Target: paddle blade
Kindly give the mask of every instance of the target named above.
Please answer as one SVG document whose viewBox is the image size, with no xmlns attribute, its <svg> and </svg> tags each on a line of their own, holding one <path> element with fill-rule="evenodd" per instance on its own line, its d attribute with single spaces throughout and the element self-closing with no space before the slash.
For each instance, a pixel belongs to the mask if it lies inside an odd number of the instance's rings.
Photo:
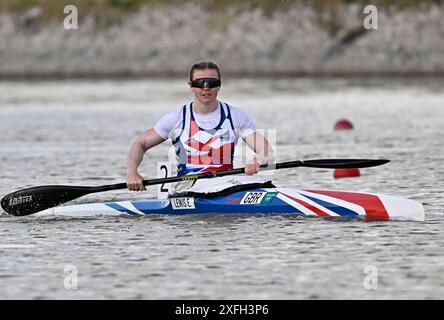
<svg viewBox="0 0 444 320">
<path fill-rule="evenodd" d="M 16 216 L 23 216 L 32 214 L 58 205 L 72 200 L 92 192 L 93 187 L 63 186 L 41 186 L 37 187 L 34 187 L 21 190 L 11 193 L 2 198 L 1 203 L 1 207 L 9 214 Z"/>
<path fill-rule="evenodd" d="M 363 168 L 372 167 L 382 165 L 390 162 L 390 160 L 382 159 L 327 159 L 321 160 L 308 160 L 302 161 L 304 167 L 322 168 L 333 169 L 344 169 Z"/>
</svg>

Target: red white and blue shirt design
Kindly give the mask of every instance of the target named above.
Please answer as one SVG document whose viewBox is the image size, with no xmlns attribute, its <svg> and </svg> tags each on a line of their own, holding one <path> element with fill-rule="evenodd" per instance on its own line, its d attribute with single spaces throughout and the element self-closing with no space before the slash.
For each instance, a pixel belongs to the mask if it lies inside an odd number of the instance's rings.
<svg viewBox="0 0 444 320">
<path fill-rule="evenodd" d="M 254 124 L 251 120 L 244 112 L 237 108 L 232 107 L 225 103 L 220 102 L 217 110 L 209 114 L 198 114 L 193 111 L 192 103 L 185 105 L 179 110 L 166 115 L 154 126 L 155 131 L 164 138 L 170 137 L 175 148 L 176 158 L 178 166 L 178 175 L 211 171 L 228 170 L 232 168 L 233 164 L 234 149 L 239 137 L 244 138 L 250 134 L 254 133 L 256 129 Z"/>
</svg>

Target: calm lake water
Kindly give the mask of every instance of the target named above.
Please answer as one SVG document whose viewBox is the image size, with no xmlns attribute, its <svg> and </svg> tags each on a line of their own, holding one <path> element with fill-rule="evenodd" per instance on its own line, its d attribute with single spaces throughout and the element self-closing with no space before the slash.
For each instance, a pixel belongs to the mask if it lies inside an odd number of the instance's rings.
<svg viewBox="0 0 444 320">
<path fill-rule="evenodd" d="M 400 196 L 423 202 L 426 212 L 426 222 L 392 222 L 330 221 L 314 218 L 279 216 L 206 215 L 202 216 L 96 217 L 12 217 L 0 210 L 0 299 L 365 299 L 438 299 L 444 297 L 444 195 L 444 129 L 444 80 L 439 78 L 395 79 L 335 79 L 226 79 L 220 96 L 221 100 L 242 108 L 254 119 L 259 128 L 269 129 L 268 134 L 275 146 L 277 161 L 328 158 L 391 158 L 388 165 L 361 170 L 361 177 L 335 180 L 331 170 L 300 168 L 263 173 L 279 186 L 374 192 Z M 126 154 L 134 137 L 153 125 L 164 113 L 180 107 L 191 99 L 185 80 L 90 80 L 34 82 L 0 81 L 0 196 L 21 188 L 47 184 L 97 185 L 124 182 L 126 175 Z M 156 188 L 151 187 L 144 193 L 132 193 L 126 190 L 89 195 L 74 201 L 81 203 L 156 197 Z M 147 153 L 141 169 L 146 178 L 156 176 L 156 161 L 167 161 L 171 143 L 167 142 Z M 353 122 L 355 130 L 334 132 L 334 122 L 345 117 Z M 237 152 L 236 163 L 242 165 L 242 152 Z"/>
</svg>

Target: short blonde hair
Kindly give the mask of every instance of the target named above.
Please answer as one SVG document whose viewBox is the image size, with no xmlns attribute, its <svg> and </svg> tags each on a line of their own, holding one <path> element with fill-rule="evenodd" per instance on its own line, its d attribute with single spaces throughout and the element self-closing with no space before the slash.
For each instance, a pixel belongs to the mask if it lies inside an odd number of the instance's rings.
<svg viewBox="0 0 444 320">
<path fill-rule="evenodd" d="M 214 62 L 210 61 L 202 61 L 197 63 L 196 63 L 191 67 L 189 77 L 190 77 L 189 80 L 192 81 L 193 79 L 194 71 L 197 70 L 202 70 L 211 69 L 216 70 L 220 81 L 221 79 L 221 74 L 219 68 Z"/>
</svg>

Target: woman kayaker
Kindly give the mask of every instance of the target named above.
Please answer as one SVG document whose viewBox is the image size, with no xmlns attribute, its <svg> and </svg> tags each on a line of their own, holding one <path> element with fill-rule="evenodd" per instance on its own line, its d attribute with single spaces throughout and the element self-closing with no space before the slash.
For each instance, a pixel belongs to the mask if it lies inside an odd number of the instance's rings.
<svg viewBox="0 0 444 320">
<path fill-rule="evenodd" d="M 239 137 L 256 153 L 256 157 L 246 164 L 245 174 L 250 175 L 258 172 L 261 164 L 267 164 L 273 157 L 272 149 L 266 138 L 257 131 L 254 123 L 245 112 L 217 99 L 218 94 L 221 87 L 221 74 L 219 68 L 214 62 L 205 61 L 194 64 L 190 69 L 189 85 L 194 97 L 193 102 L 185 105 L 179 109 L 165 115 L 151 128 L 134 140 L 129 151 L 127 159 L 127 181 L 128 189 L 136 191 L 146 190 L 142 183 L 143 178 L 138 172 L 138 168 L 146 151 L 170 138 L 176 151 L 178 170 L 178 175 L 210 171 L 227 170 L 232 169 L 234 149 Z"/>
</svg>

